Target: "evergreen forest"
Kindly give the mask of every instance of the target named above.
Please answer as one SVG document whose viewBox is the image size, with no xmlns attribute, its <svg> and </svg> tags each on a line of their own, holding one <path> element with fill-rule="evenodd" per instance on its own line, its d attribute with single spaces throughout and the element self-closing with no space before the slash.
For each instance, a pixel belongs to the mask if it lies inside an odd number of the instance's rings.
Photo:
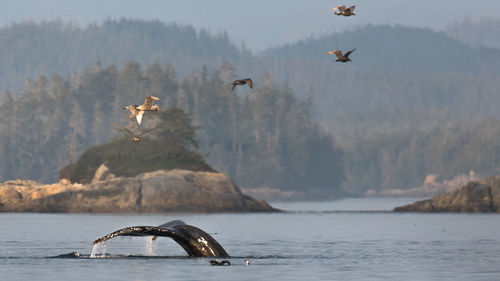
<svg viewBox="0 0 500 281">
<path fill-rule="evenodd" d="M 129 120 L 123 106 L 133 103 L 140 104 L 148 94 L 160 98 L 160 108 L 168 110 L 161 114 L 166 114 L 176 106 L 189 114 L 193 124 L 198 127 L 195 142 L 187 147 L 199 147 L 200 151 L 207 155 L 207 162 L 217 170 L 228 173 L 241 185 L 247 187 L 265 186 L 298 191 L 306 187 L 309 194 L 325 194 L 336 195 L 343 180 L 341 153 L 335 145 L 332 137 L 324 132 L 312 118 L 310 100 L 297 100 L 289 88 L 277 89 L 264 79 L 259 88 L 251 92 L 245 89 L 232 92 L 228 78 L 234 78 L 234 70 L 229 63 L 211 75 L 204 69 L 179 81 L 176 77 L 176 69 L 171 65 L 162 66 L 156 63 L 144 69 L 136 62 L 127 62 L 121 70 L 112 65 L 104 68 L 99 64 L 80 75 L 63 78 L 55 73 L 49 78 L 42 76 L 34 81 L 27 80 L 25 87 L 18 95 L 7 92 L 2 95 L 1 115 L 1 163 L 0 176 L 4 179 L 26 178 L 49 182 L 57 180 L 57 170 L 73 162 L 73 155 L 79 155 L 91 146 L 102 144 L 113 138 L 128 138 L 118 129 Z M 124 147 L 123 141 L 117 140 L 106 147 Z M 169 145 L 158 145 L 157 149 L 163 149 Z M 129 153 L 130 149 L 124 148 L 124 153 Z M 101 163 L 94 163 L 94 169 Z M 138 165 L 146 163 L 138 160 Z M 142 142 L 136 145 L 148 145 Z"/>
<path fill-rule="evenodd" d="M 190 120 L 198 147 L 189 147 L 212 169 L 227 173 L 242 187 L 267 187 L 304 192 L 316 197 L 327 195 L 336 196 L 345 192 L 361 195 L 366 189 L 405 188 L 420 186 L 427 174 L 437 174 L 445 180 L 473 169 L 482 177 L 500 174 L 500 94 L 500 51 L 495 43 L 467 34 L 462 30 L 498 30 L 498 22 L 463 23 L 448 29 L 447 33 L 418 28 L 384 25 L 362 27 L 321 37 L 309 38 L 254 54 L 244 46 L 237 47 L 225 33 L 212 33 L 187 26 L 151 21 L 122 19 L 110 20 L 83 28 L 62 22 L 16 23 L 0 29 L 0 89 L 3 93 L 0 102 L 0 181 L 22 178 L 51 182 L 56 180 L 60 169 L 74 163 L 90 147 L 123 141 L 126 137 L 119 128 L 129 121 L 122 106 L 142 103 L 146 95 L 158 96 L 163 114 L 174 107 L 181 109 Z M 337 64 L 323 53 L 330 50 L 357 48 L 348 64 Z M 255 90 L 240 86 L 231 92 L 231 80 L 246 77 L 254 78 Z M 146 118 L 146 126 L 153 126 L 154 118 Z M 147 141 L 160 141 L 153 134 Z"/>
</svg>

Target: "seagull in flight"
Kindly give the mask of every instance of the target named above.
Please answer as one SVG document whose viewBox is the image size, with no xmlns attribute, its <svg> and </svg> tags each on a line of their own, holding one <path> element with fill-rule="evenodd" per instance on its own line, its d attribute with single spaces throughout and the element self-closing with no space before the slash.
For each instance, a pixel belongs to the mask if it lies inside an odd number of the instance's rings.
<svg viewBox="0 0 500 281">
<path fill-rule="evenodd" d="M 159 100 L 159 98 L 152 96 L 145 96 L 145 101 L 143 105 L 130 105 L 123 108 L 129 112 L 129 116 L 132 120 L 135 117 L 139 125 L 141 124 L 143 115 L 146 111 L 157 111 L 159 110 L 159 106 L 155 104 L 154 103 L 155 100 Z"/>
</svg>

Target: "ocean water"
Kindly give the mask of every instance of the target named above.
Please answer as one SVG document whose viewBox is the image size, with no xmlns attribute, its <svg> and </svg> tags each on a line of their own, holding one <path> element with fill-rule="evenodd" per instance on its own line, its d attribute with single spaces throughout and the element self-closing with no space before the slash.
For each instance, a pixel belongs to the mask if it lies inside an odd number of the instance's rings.
<svg viewBox="0 0 500 281">
<path fill-rule="evenodd" d="M 347 199 L 331 202 L 311 202 L 277 203 L 271 205 L 291 212 L 272 214 L 216 214 L 210 215 L 188 214 L 146 215 L 43 214 L 0 213 L 0 280 L 246 280 L 500 280 L 500 216 L 495 214 L 422 214 L 389 212 L 394 206 L 416 201 L 413 199 Z M 137 225 L 158 225 L 179 218 L 210 233 L 230 253 L 232 266 L 211 266 L 208 258 L 188 258 L 183 249 L 169 238 L 161 237 L 154 242 L 145 237 L 114 238 L 103 245 L 97 258 L 90 258 L 93 240 L 122 227 Z M 81 253 L 80 257 L 60 257 L 74 251 Z M 250 265 L 245 265 L 244 259 L 250 259 Z"/>
</svg>

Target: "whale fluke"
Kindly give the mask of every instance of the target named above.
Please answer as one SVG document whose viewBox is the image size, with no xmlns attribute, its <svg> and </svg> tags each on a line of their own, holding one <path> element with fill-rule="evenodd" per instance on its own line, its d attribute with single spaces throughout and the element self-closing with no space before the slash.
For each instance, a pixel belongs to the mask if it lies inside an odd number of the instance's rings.
<svg viewBox="0 0 500 281">
<path fill-rule="evenodd" d="M 170 237 L 181 246 L 182 246 L 189 256 L 198 257 L 230 257 L 224 249 L 216 240 L 207 233 L 200 229 L 190 225 L 185 224 L 183 221 L 175 220 L 159 226 L 135 226 L 123 228 L 95 240 L 93 243 L 95 245 L 118 236 L 154 236 L 154 238 L 159 236 Z"/>
</svg>

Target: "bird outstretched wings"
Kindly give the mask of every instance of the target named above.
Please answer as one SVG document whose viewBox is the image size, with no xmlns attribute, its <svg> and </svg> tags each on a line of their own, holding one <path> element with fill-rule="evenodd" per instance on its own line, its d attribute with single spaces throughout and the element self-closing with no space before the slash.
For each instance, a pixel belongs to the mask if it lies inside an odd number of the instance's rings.
<svg viewBox="0 0 500 281">
<path fill-rule="evenodd" d="M 232 87 L 231 91 L 234 90 L 235 87 L 239 85 L 243 85 L 248 84 L 251 89 L 253 89 L 253 82 L 251 78 L 247 78 L 243 79 L 235 80 L 232 82 Z"/>
<path fill-rule="evenodd" d="M 344 56 L 345 57 L 347 58 L 350 54 L 356 50 L 356 49 L 357 48 L 353 49 L 345 53 Z"/>
</svg>

